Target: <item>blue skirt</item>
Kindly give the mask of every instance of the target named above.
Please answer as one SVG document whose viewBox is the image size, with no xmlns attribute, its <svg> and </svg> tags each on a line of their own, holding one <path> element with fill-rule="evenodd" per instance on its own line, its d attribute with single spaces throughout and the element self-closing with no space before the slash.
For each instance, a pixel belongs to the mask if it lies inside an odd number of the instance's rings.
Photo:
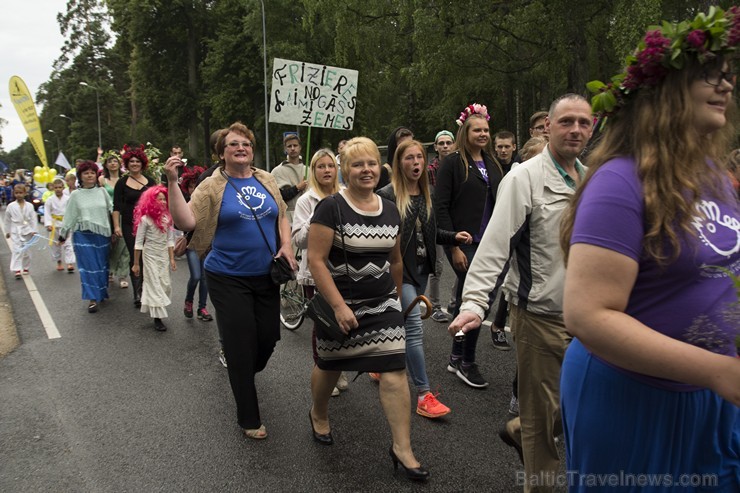
<svg viewBox="0 0 740 493">
<path fill-rule="evenodd" d="M 108 261 L 110 246 L 110 238 L 88 231 L 75 231 L 73 235 L 73 243 L 80 276 L 83 300 L 90 300 L 101 301 L 108 298 Z"/>
<path fill-rule="evenodd" d="M 685 392 L 672 391 L 654 387 L 616 370 L 590 354 L 578 340 L 574 338 L 566 353 L 561 374 L 561 406 L 565 439 L 569 492 L 601 491 L 678 492 L 740 492 L 740 409 L 708 389 Z"/>
</svg>

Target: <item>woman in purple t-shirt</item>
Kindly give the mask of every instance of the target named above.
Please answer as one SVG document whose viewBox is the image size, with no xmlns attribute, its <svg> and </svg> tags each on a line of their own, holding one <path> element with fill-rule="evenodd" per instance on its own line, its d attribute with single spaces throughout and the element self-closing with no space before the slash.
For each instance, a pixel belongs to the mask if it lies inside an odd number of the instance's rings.
<svg viewBox="0 0 740 493">
<path fill-rule="evenodd" d="M 610 112 L 604 135 L 588 159 L 590 170 L 563 222 L 563 244 L 568 260 L 564 297 L 564 315 L 567 328 L 575 337 L 565 356 L 561 376 L 561 398 L 570 491 L 594 491 L 592 478 L 608 478 L 604 485 L 619 486 L 619 490 L 664 491 L 675 487 L 740 492 L 740 364 L 735 343 L 740 325 L 740 307 L 730 274 L 740 275 L 740 210 L 724 170 L 715 164 L 737 133 L 728 115 L 736 109 L 732 94 L 736 80 L 725 57 L 735 50 L 728 32 L 740 33 L 740 11 L 736 8 L 724 13 L 719 9 L 707 19 L 698 17 L 692 25 L 706 26 L 687 35 L 686 29 L 664 28 L 649 32 L 635 59 L 629 62 L 621 87 L 607 87 L 593 100 L 595 112 Z M 709 23 L 719 19 L 714 26 L 729 25 L 726 31 L 709 30 Z"/>
</svg>

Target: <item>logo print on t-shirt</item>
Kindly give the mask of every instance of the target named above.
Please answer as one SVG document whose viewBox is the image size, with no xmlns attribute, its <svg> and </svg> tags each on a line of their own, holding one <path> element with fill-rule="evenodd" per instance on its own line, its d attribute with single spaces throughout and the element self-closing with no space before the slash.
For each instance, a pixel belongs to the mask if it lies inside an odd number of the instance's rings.
<svg viewBox="0 0 740 493">
<path fill-rule="evenodd" d="M 266 194 L 259 192 L 255 186 L 245 186 L 247 187 L 242 187 L 241 194 L 238 195 L 238 200 L 241 205 L 246 208 L 251 207 L 255 212 L 261 209 L 264 204 L 266 198 Z M 242 196 L 244 196 L 248 202 L 248 204 L 244 203 Z"/>
<path fill-rule="evenodd" d="M 733 217 L 728 214 L 722 215 L 719 207 L 716 202 L 703 200 L 695 207 L 700 215 L 693 218 L 692 223 L 697 230 L 701 241 L 719 254 L 727 257 L 740 251 L 740 221 L 737 217 Z M 723 244 L 731 248 L 727 249 L 723 249 L 719 246 Z M 734 245 L 731 244 L 734 238 Z"/>
</svg>

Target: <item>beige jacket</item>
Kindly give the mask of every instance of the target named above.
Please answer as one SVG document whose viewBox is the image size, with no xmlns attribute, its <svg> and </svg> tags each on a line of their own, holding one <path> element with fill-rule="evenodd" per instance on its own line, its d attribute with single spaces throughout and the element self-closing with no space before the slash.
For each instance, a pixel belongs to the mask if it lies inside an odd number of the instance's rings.
<svg viewBox="0 0 740 493">
<path fill-rule="evenodd" d="M 210 249 L 217 226 L 223 195 L 228 182 L 220 172 L 222 168 L 220 168 L 201 183 L 193 193 L 189 205 L 195 217 L 196 225 L 189 247 L 194 249 L 200 258 L 204 258 Z M 261 169 L 253 168 L 253 175 L 267 190 L 278 205 L 279 213 L 278 222 L 284 217 L 287 207 L 281 196 L 280 192 L 274 179 L 271 174 Z M 276 230 L 280 231 L 279 225 Z"/>
</svg>

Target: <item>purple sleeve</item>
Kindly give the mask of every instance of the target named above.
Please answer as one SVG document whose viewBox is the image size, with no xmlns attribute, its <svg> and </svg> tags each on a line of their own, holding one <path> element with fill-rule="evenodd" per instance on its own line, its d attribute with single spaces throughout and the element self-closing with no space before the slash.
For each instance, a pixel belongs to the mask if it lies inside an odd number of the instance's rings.
<svg viewBox="0 0 740 493">
<path fill-rule="evenodd" d="M 641 255 L 644 232 L 643 199 L 640 183 L 635 170 L 634 161 L 625 159 L 616 159 L 606 163 L 594 173 L 583 192 L 578 206 L 570 244 L 583 243 L 598 246 L 618 252 L 639 262 Z"/>
</svg>

